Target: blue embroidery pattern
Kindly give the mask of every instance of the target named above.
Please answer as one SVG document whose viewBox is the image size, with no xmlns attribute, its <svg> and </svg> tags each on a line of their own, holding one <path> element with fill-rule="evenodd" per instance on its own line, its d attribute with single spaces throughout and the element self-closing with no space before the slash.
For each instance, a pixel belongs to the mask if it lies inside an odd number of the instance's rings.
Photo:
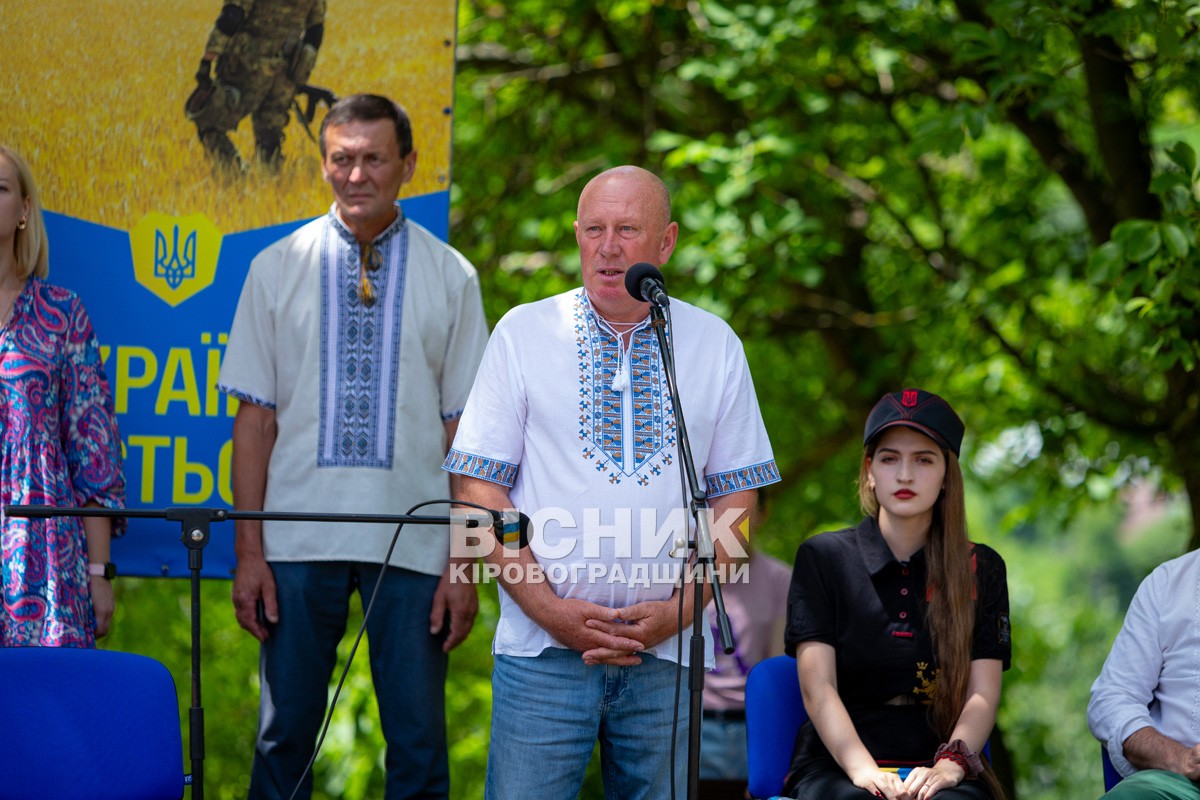
<svg viewBox="0 0 1200 800">
<path fill-rule="evenodd" d="M 776 463 L 772 461 L 712 475 L 706 477 L 706 491 L 709 498 L 746 489 L 754 488 L 779 481 L 781 477 Z"/>
<path fill-rule="evenodd" d="M 631 478 L 644 488 L 672 462 L 675 442 L 675 419 L 660 369 L 661 360 L 656 335 L 648 329 L 635 331 L 629 348 L 630 384 L 628 395 L 612 391 L 611 386 L 620 366 L 621 354 L 617 338 L 597 324 L 585 292 L 581 290 L 576 297 L 574 316 L 579 376 L 579 439 L 584 445 L 580 453 L 585 460 L 595 461 L 596 472 L 606 473 L 610 484 L 620 484 L 624 478 Z"/>
<path fill-rule="evenodd" d="M 487 458 L 451 449 L 448 454 L 442 468 L 448 471 L 482 479 L 507 486 L 511 488 L 515 483 L 518 470 L 518 465 L 495 459 Z"/>
<path fill-rule="evenodd" d="M 403 302 L 409 232 L 402 216 L 372 243 L 382 254 L 383 269 L 370 273 L 379 298 L 372 306 L 358 299 L 360 245 L 330 212 L 331 219 L 321 248 L 323 293 L 322 316 L 321 414 L 318 467 L 367 467 L 388 469 L 392 468 Z"/>
<path fill-rule="evenodd" d="M 598 324 L 583 289 L 574 298 L 573 323 L 578 371 L 578 438 L 582 459 L 592 464 L 599 480 L 617 485 L 628 479 L 644 489 L 665 474 L 674 480 L 677 436 L 676 423 L 663 374 L 656 335 L 647 328 L 634 333 L 629 353 L 630 379 L 626 392 L 615 392 L 610 388 L 619 368 L 620 350 L 616 337 Z M 472 453 L 451 449 L 442 466 L 446 470 L 510 487 L 515 486 L 521 465 Z M 715 496 L 780 480 L 774 460 L 706 477 L 708 493 Z"/>
<path fill-rule="evenodd" d="M 218 390 L 236 398 L 241 402 L 245 402 L 268 409 L 276 409 L 276 404 L 248 393 L 240 391 L 226 384 L 218 383 Z"/>
</svg>

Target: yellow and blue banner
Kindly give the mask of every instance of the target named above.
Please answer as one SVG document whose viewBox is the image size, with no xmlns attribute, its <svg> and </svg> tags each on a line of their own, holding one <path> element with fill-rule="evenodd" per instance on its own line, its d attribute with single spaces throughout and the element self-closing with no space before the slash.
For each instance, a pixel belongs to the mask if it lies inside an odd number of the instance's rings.
<svg viewBox="0 0 1200 800">
<path fill-rule="evenodd" d="M 307 84 L 340 96 L 361 92 L 382 93 L 404 104 L 412 120 L 419 167 L 402 200 L 405 213 L 445 239 L 448 229 L 456 0 L 369 2 L 365 0 L 136 0 L 59 4 L 20 0 L 5 4 L 6 43 L 0 50 L 0 141 L 19 151 L 30 164 L 41 191 L 50 243 L 50 280 L 81 296 L 101 343 L 124 448 L 128 507 L 145 509 L 183 506 L 230 507 L 231 429 L 237 403 L 214 388 L 228 332 L 251 258 L 267 245 L 328 210 L 333 197 L 322 179 L 316 135 L 325 109 L 322 105 L 306 120 L 306 97 L 298 94 L 283 128 L 282 159 L 269 168 L 256 160 L 255 119 L 247 115 L 228 136 L 245 161 L 244 172 L 216 169 L 184 111 L 212 33 L 226 6 L 239 6 L 244 17 L 271 6 L 321 6 L 323 34 Z M 122 574 L 186 576 L 187 556 L 178 523 L 132 518 L 127 535 L 113 543 L 113 558 Z M 233 523 L 217 523 L 204 556 L 205 576 L 228 577 L 233 564 Z M 287 59 L 274 46 L 263 58 Z"/>
</svg>

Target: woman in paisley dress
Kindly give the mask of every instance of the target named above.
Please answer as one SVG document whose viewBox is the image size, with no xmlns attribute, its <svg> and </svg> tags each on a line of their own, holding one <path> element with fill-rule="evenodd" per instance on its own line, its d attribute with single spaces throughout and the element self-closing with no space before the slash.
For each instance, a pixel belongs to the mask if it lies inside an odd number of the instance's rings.
<svg viewBox="0 0 1200 800">
<path fill-rule="evenodd" d="M 30 519 L 3 515 L 3 504 L 123 508 L 124 482 L 113 404 L 93 329 L 80 300 L 71 292 L 48 283 L 48 245 L 37 190 L 27 164 L 13 150 L 0 145 L 0 550 L 2 554 L 2 606 L 0 610 L 0 646 L 55 646 L 94 647 L 96 638 L 107 633 L 114 609 L 109 549 L 115 521 L 107 517 Z"/>
</svg>

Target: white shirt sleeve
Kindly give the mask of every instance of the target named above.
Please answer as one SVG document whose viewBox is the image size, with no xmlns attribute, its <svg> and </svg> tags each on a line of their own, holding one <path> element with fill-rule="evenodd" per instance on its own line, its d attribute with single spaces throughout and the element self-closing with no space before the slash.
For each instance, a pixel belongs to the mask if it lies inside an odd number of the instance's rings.
<svg viewBox="0 0 1200 800">
<path fill-rule="evenodd" d="M 277 247 L 269 247 L 253 260 L 240 296 L 219 374 L 218 387 L 222 392 L 266 408 L 276 408 L 277 394 L 275 359 L 276 351 L 274 315 L 274 279 L 281 256 Z"/>
<path fill-rule="evenodd" d="M 719 404 L 708 461 L 703 469 L 708 497 L 713 497 L 746 489 L 756 488 L 780 480 L 757 399 L 753 382 L 742 344 L 726 325 L 725 362 L 726 376 Z"/>
<path fill-rule="evenodd" d="M 439 387 L 442 419 L 446 421 L 461 417 L 471 391 L 480 361 L 488 339 L 488 329 L 482 306 L 479 276 L 455 251 L 454 255 L 463 263 L 465 277 L 456 297 L 456 306 L 444 357 Z"/>
<path fill-rule="evenodd" d="M 1094 735 L 1107 749 L 1114 766 L 1125 777 L 1138 770 L 1124 757 L 1123 742 L 1137 730 L 1154 725 L 1150 710 L 1163 667 L 1165 646 L 1162 641 L 1160 623 L 1160 609 L 1169 607 L 1171 600 L 1166 595 L 1169 574 L 1164 567 L 1159 567 L 1142 582 L 1132 600 L 1124 621 L 1100 674 L 1092 685 L 1087 714 L 1089 727 Z"/>
<path fill-rule="evenodd" d="M 494 482 L 510 488 L 514 485 L 518 469 L 523 459 L 525 438 L 524 434 L 527 405 L 525 399 L 525 382 L 513 343 L 507 334 L 509 314 L 500 321 L 487 345 L 451 449 L 443 467 L 449 471 Z"/>
</svg>

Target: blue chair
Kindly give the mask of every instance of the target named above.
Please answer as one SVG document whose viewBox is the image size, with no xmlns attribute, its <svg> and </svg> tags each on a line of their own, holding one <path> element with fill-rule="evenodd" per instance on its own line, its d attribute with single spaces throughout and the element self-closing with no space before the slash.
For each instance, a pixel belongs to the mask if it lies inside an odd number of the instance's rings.
<svg viewBox="0 0 1200 800">
<path fill-rule="evenodd" d="M 808 718 L 803 705 L 797 674 L 796 660 L 788 654 L 769 658 L 758 663 L 748 672 L 745 693 L 748 753 L 748 791 L 753 798 L 769 798 L 779 794 L 790 765 L 795 739 L 800 727 Z"/>
<path fill-rule="evenodd" d="M 179 709 L 174 680 L 163 664 L 146 656 L 113 651 L 66 648 L 0 648 L 0 718 L 4 724 L 3 742 L 0 746 L 0 800 L 181 800 L 185 783 Z"/>
<path fill-rule="evenodd" d="M 1100 747 L 1102 756 L 1102 763 L 1104 784 L 1106 792 L 1111 790 L 1121 781 L 1123 776 L 1118 772 L 1112 762 L 1106 746 L 1102 743 Z"/>
</svg>

